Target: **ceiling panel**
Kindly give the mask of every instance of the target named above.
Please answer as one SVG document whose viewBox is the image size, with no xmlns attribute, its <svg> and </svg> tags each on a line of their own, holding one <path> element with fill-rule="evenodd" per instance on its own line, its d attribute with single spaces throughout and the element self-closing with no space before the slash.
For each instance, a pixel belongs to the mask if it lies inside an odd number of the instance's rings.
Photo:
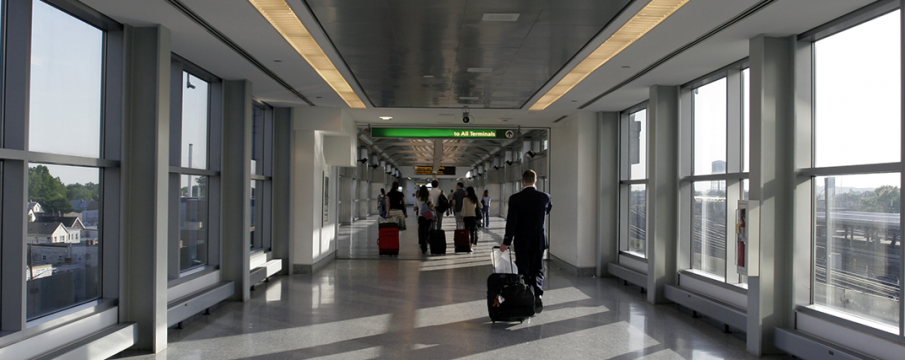
<svg viewBox="0 0 905 360">
<path fill-rule="evenodd" d="M 476 0 L 387 0 L 381 1 L 359 0 L 309 0 L 305 1 L 372 104 L 377 107 L 446 107 L 460 105 L 493 108 L 520 108 L 589 41 L 599 33 L 631 0 L 598 1 L 524 0 L 482 1 Z M 481 21 L 485 13 L 519 13 L 517 21 L 499 22 Z M 469 72 L 469 68 L 485 68 L 487 72 Z M 478 97 L 478 100 L 464 100 L 459 97 Z"/>
</svg>

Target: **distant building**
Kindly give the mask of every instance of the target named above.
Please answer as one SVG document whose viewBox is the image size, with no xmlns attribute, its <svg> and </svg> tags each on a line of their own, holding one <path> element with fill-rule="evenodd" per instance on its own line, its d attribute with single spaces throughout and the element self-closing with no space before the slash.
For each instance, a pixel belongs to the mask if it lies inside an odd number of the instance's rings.
<svg viewBox="0 0 905 360">
<path fill-rule="evenodd" d="M 28 224 L 26 243 L 31 244 L 54 244 L 58 243 L 71 244 L 81 242 L 82 232 L 85 228 L 77 217 L 73 221 L 68 222 L 69 226 L 62 222 L 32 222 Z"/>
<path fill-rule="evenodd" d="M 40 204 L 36 202 L 29 202 L 27 209 L 27 217 L 29 222 L 35 221 L 37 217 L 44 213 L 44 211 Z"/>
</svg>

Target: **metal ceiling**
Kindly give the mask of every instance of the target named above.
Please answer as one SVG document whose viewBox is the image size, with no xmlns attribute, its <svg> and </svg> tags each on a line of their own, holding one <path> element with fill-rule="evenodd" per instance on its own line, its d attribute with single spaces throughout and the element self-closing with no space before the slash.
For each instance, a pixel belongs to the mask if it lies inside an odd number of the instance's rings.
<svg viewBox="0 0 905 360">
<path fill-rule="evenodd" d="M 441 0 L 304 0 L 374 106 L 379 107 L 453 107 L 465 105 L 490 108 L 520 108 L 580 50 L 629 4 L 631 0 Z M 482 21 L 484 14 L 518 13 L 517 21 Z M 492 69 L 488 72 L 468 72 L 475 68 Z M 468 101 L 459 97 L 477 98 Z"/>
</svg>

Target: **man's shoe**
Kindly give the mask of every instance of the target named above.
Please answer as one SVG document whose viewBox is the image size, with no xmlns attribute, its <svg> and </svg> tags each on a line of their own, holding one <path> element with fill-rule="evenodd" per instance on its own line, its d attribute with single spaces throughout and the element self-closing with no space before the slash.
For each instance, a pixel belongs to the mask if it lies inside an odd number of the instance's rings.
<svg viewBox="0 0 905 360">
<path fill-rule="evenodd" d="M 543 304 L 541 298 L 541 296 L 537 296 L 535 299 L 535 314 L 540 314 L 543 310 Z"/>
</svg>

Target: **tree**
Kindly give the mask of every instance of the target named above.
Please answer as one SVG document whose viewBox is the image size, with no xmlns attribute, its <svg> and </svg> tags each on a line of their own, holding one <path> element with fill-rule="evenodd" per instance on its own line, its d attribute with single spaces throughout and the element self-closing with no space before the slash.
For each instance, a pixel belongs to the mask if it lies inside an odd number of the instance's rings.
<svg viewBox="0 0 905 360">
<path fill-rule="evenodd" d="M 70 200 L 98 200 L 99 198 L 98 194 L 99 188 L 98 184 L 92 183 L 90 182 L 84 185 L 79 183 L 67 185 L 67 198 Z"/>
<path fill-rule="evenodd" d="M 38 202 L 46 212 L 60 212 L 64 213 L 73 211 L 73 206 L 69 201 L 67 195 L 67 188 L 62 182 L 59 177 L 53 177 L 46 166 L 40 165 L 29 169 L 29 200 Z"/>
<path fill-rule="evenodd" d="M 898 187 L 889 185 L 885 185 L 877 188 L 872 192 L 868 192 L 862 200 L 860 210 L 865 212 L 888 213 L 900 213 L 900 191 Z"/>
</svg>

